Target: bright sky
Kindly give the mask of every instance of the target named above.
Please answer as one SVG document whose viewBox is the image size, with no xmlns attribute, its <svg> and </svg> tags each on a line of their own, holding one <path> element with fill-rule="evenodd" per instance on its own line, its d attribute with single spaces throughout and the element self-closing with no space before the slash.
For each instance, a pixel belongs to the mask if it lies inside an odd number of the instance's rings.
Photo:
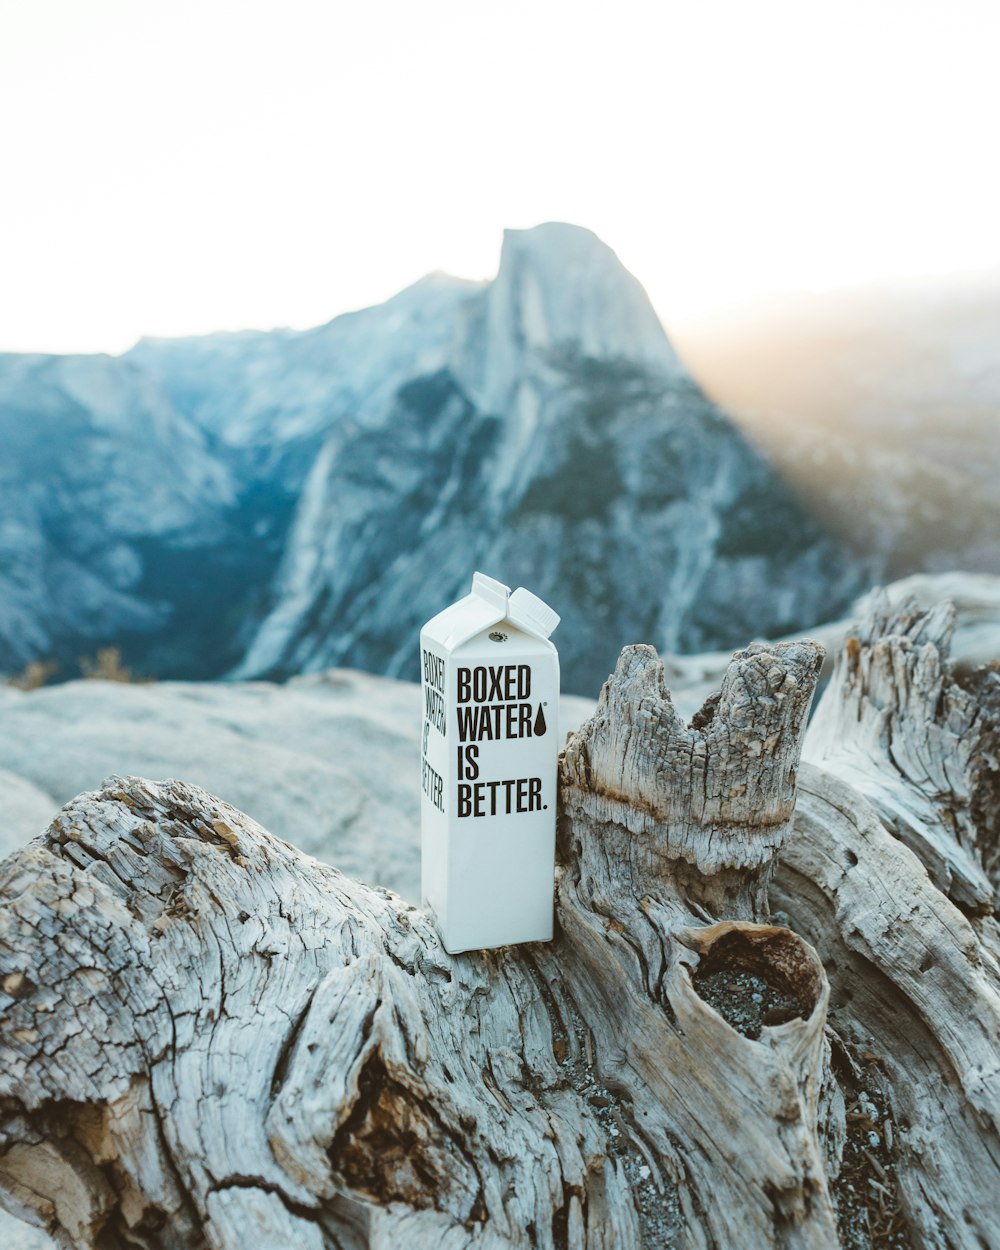
<svg viewBox="0 0 1000 1250">
<path fill-rule="evenodd" d="M 0 0 L 0 350 L 121 351 L 140 335 L 321 323 L 338 312 L 379 301 L 431 269 L 484 278 L 495 272 L 502 229 L 560 218 L 595 229 L 644 283 L 665 320 L 675 321 L 776 288 L 821 288 L 875 277 L 984 267 L 1000 261 L 1000 192 L 996 132 L 1000 108 L 1000 5 L 993 0 L 676 0 L 273 0 Z"/>
</svg>

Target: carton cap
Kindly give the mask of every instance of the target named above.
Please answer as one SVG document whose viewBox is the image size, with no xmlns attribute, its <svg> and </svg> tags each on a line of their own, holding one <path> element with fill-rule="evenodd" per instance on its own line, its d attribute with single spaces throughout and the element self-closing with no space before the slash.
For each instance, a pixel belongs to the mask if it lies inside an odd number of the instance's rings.
<svg viewBox="0 0 1000 1250">
<path fill-rule="evenodd" d="M 506 585 L 477 571 L 473 576 L 471 593 L 446 608 L 426 623 L 420 637 L 436 641 L 449 650 L 453 650 L 481 632 L 506 619 L 514 626 L 541 639 L 547 640 L 559 622 L 559 616 L 540 599 L 522 587 L 511 593 Z"/>
<path fill-rule="evenodd" d="M 518 587 L 509 597 L 507 608 L 507 618 L 513 624 L 535 634 L 547 639 L 560 622 L 560 616 L 538 597 L 523 587 Z"/>
</svg>

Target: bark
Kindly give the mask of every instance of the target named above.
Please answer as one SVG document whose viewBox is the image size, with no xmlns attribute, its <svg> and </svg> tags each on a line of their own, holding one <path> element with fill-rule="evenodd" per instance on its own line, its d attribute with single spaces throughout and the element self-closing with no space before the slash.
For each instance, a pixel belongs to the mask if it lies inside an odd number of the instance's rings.
<svg viewBox="0 0 1000 1250">
<path fill-rule="evenodd" d="M 653 649 L 627 647 L 593 717 L 568 742 L 562 758 L 555 942 L 448 957 L 423 912 L 309 859 L 218 799 L 184 783 L 115 779 L 68 805 L 44 835 L 0 867 L 0 1191 L 9 1209 L 40 1222 L 67 1247 L 558 1248 L 698 1247 L 740 1250 L 905 1245 L 979 1248 L 1000 1243 L 995 1197 L 1000 1179 L 997 963 L 995 953 L 997 674 L 957 687 L 948 673 L 948 615 L 883 611 L 864 624 L 838 664 L 800 765 L 803 734 L 823 652 L 810 642 L 752 646 L 734 657 L 719 691 L 688 726 L 675 712 Z"/>
</svg>

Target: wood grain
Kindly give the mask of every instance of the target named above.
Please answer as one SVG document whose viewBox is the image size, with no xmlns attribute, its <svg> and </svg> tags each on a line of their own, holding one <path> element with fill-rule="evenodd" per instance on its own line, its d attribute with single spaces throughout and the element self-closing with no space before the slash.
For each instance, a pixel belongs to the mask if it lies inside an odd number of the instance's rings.
<svg viewBox="0 0 1000 1250">
<path fill-rule="evenodd" d="M 734 656 L 720 690 L 688 724 L 675 712 L 653 649 L 626 647 L 593 715 L 562 753 L 555 942 L 448 957 L 423 912 L 310 859 L 219 799 L 183 782 L 117 778 L 69 803 L 44 835 L 0 865 L 0 1197 L 71 1247 L 350 1248 L 584 1250 L 666 1247 L 742 1250 L 999 1245 L 1000 1006 L 995 915 L 998 747 L 996 673 L 954 683 L 946 654 L 950 615 L 878 607 L 849 640 L 799 758 L 823 652 L 811 642 L 754 645 Z"/>
</svg>

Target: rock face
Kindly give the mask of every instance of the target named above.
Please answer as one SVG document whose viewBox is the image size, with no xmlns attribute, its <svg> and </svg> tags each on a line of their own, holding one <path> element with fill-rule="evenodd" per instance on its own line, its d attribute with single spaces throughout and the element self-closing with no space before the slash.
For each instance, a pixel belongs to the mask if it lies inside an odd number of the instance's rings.
<svg viewBox="0 0 1000 1250">
<path fill-rule="evenodd" d="M 237 658 L 240 615 L 251 603 L 254 585 L 271 575 L 277 553 L 264 528 L 249 538 L 245 532 L 245 504 L 236 475 L 213 451 L 204 430 L 177 408 L 155 378 L 126 358 L 0 355 L 0 591 L 0 672 L 16 672 L 31 660 L 55 661 L 64 676 L 76 673 L 78 658 L 109 644 L 119 644 L 146 669 L 157 672 L 183 670 L 196 677 L 216 673 Z"/>
<path fill-rule="evenodd" d="M 7 357 L 0 367 L 0 430 L 14 453 L 0 470 L 13 478 L 0 506 L 5 593 L 0 610 L 0 671 L 54 656 L 72 671 L 75 657 L 114 642 L 138 669 L 164 676 L 282 676 L 341 664 L 412 677 L 414 630 L 461 591 L 473 566 L 551 598 L 564 616 L 563 669 L 566 689 L 594 690 L 611 668 L 622 637 L 643 636 L 669 651 L 736 645 L 752 631 L 772 634 L 837 614 L 858 587 L 858 571 L 683 370 L 641 286 L 594 235 L 577 227 L 552 224 L 506 234 L 498 276 L 484 285 L 433 274 L 384 304 L 302 333 L 280 331 L 141 343 L 122 359 Z"/>
<path fill-rule="evenodd" d="M 441 274 L 429 275 L 381 305 L 343 315 L 310 331 L 249 332 L 167 340 L 142 340 L 126 357 L 155 377 L 174 403 L 205 431 L 218 455 L 229 464 L 242 482 L 268 482 L 296 496 L 326 434 L 344 421 L 365 425 L 369 409 L 383 404 L 407 379 L 437 370 L 446 357 L 462 307 L 481 285 Z"/>
<path fill-rule="evenodd" d="M 772 633 L 824 616 L 846 603 L 858 574 L 720 411 L 705 399 L 679 363 L 647 298 L 610 250 L 585 230 L 552 224 L 506 235 L 498 277 L 458 302 L 454 334 L 434 370 L 411 378 L 330 431 L 306 482 L 277 583 L 275 601 L 236 674 L 279 676 L 340 663 L 408 677 L 415 674 L 411 639 L 422 622 L 459 594 L 473 566 L 514 585 L 524 583 L 558 606 L 564 620 L 561 654 L 566 689 L 596 689 L 613 664 L 621 637 L 642 636 L 671 651 L 734 644 L 754 629 Z"/>
</svg>

